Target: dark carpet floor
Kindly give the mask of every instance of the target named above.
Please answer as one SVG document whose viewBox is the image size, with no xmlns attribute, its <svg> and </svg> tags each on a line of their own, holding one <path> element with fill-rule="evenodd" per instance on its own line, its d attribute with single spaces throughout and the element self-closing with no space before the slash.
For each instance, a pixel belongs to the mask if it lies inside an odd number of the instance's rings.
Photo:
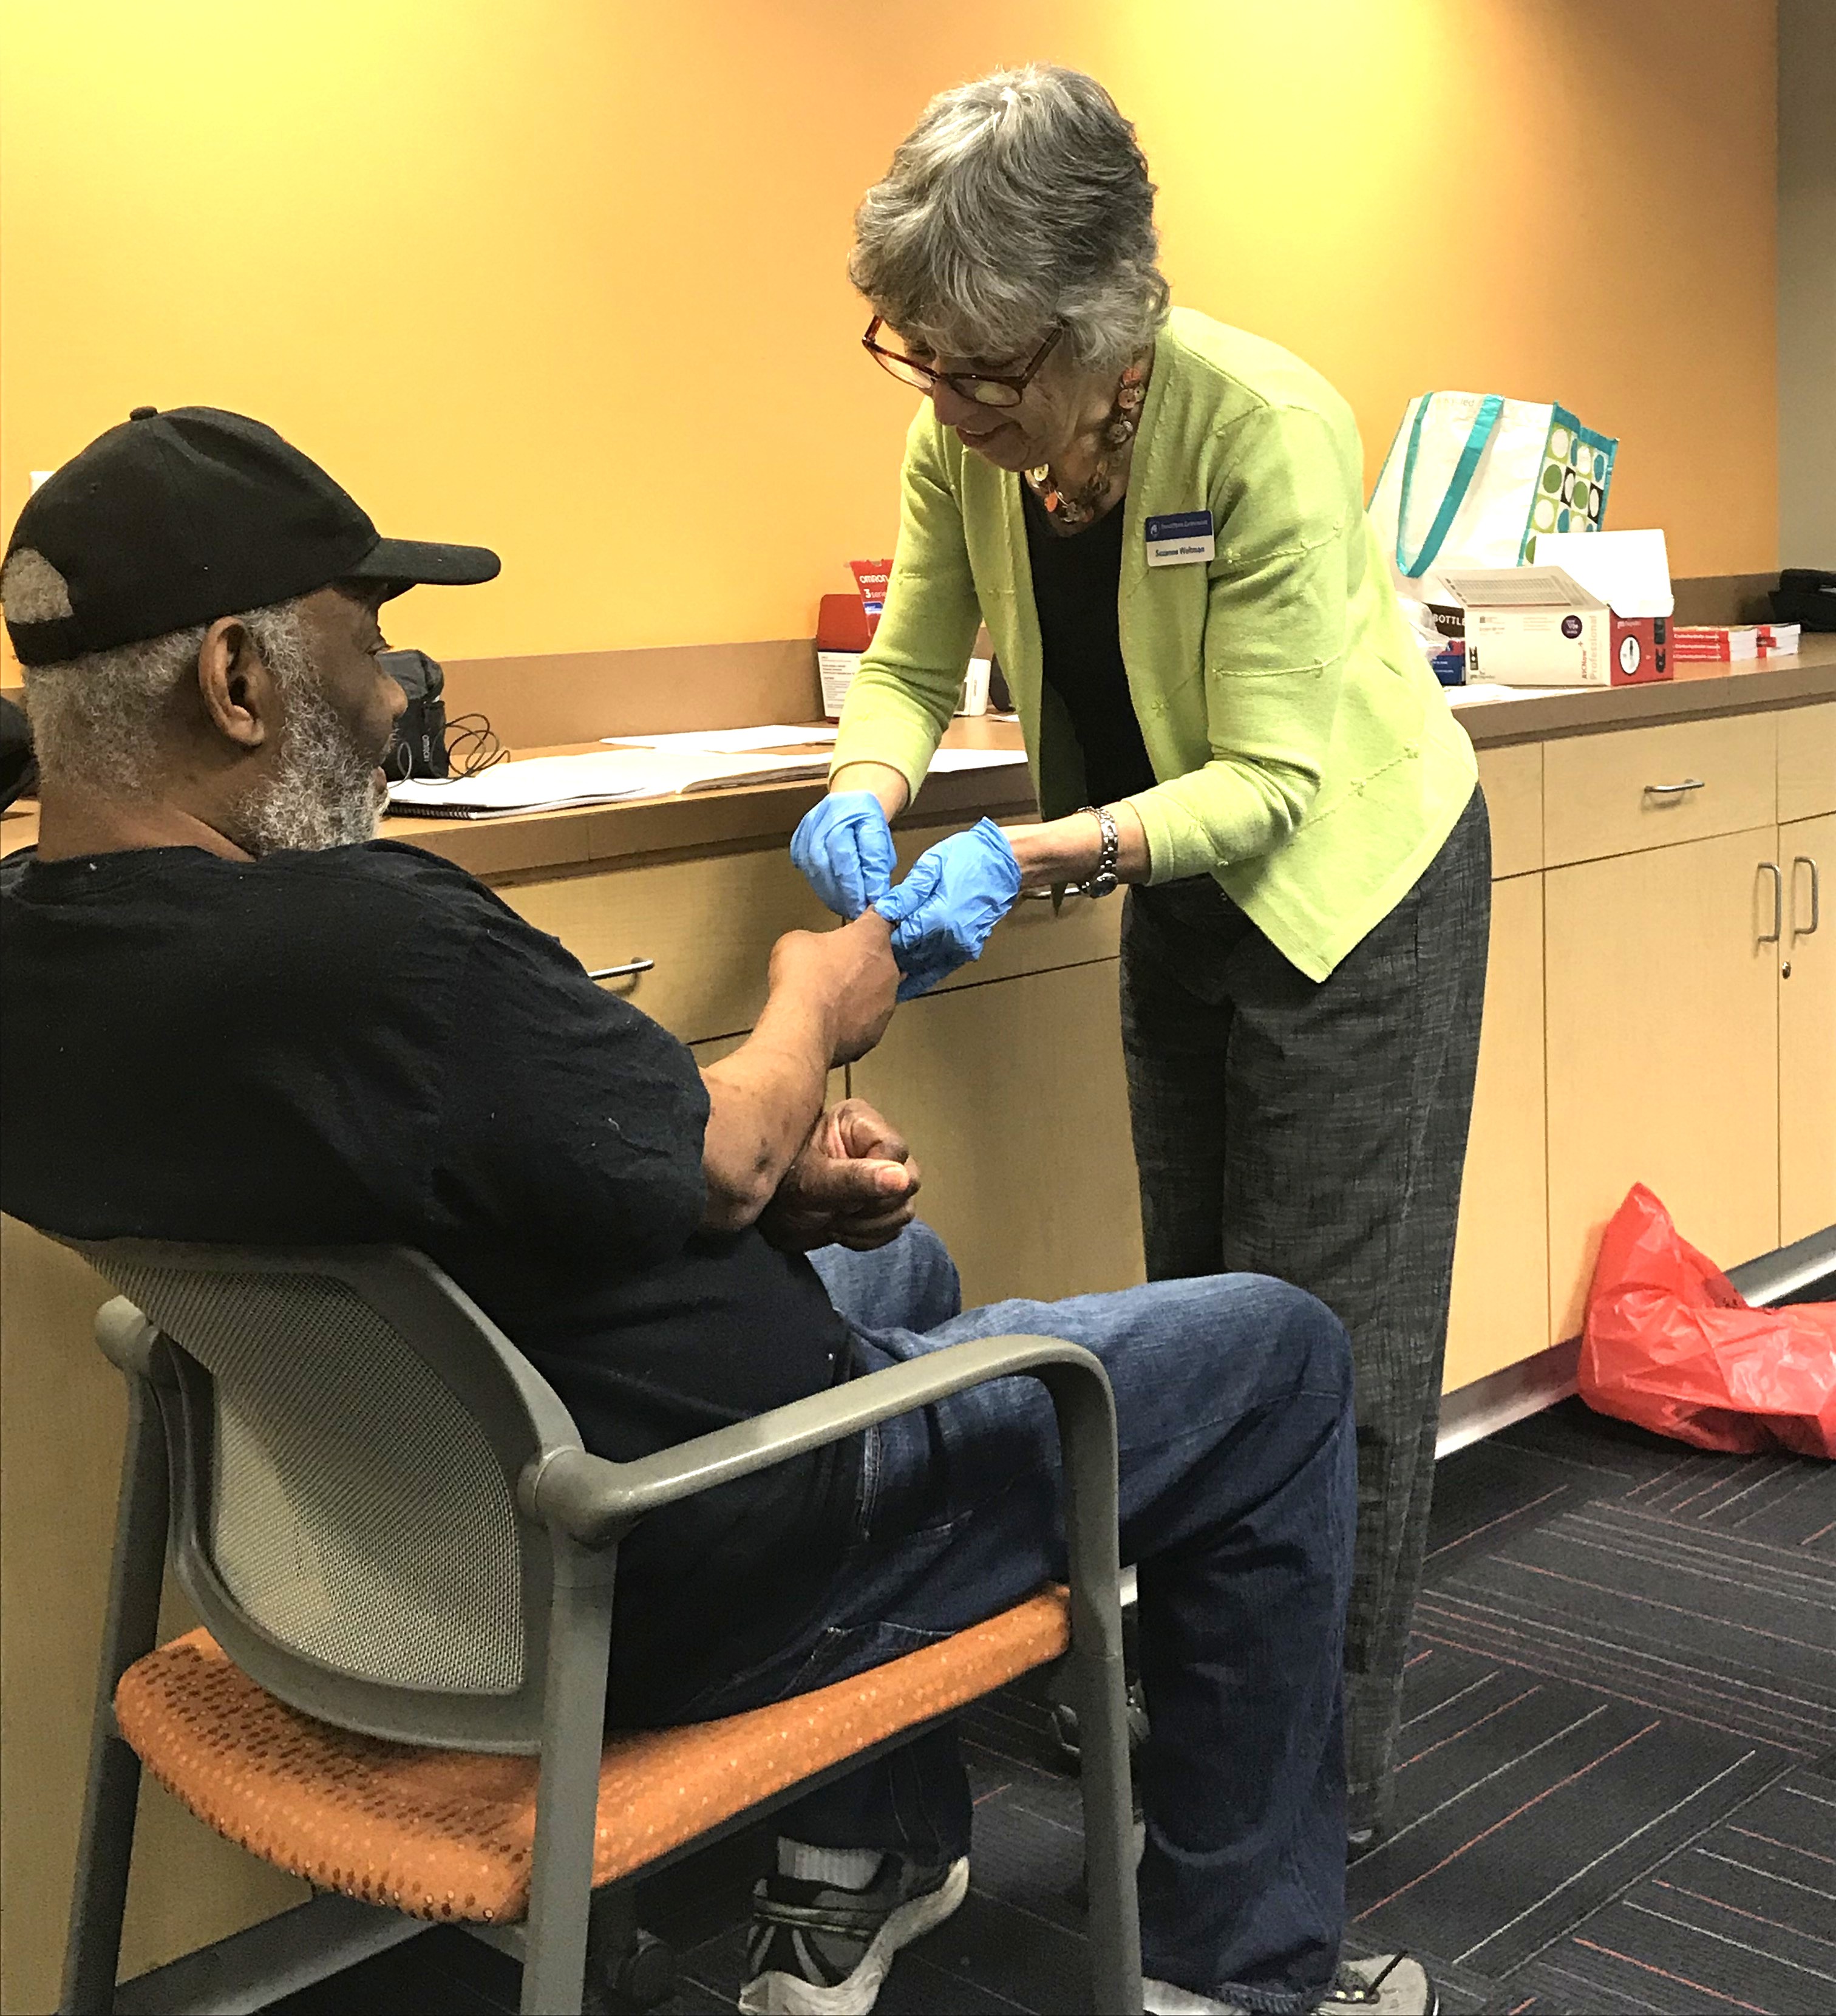
<svg viewBox="0 0 1836 2016">
<path fill-rule="evenodd" d="M 1708 1456 L 1597 1417 L 1572 1401 L 1453 1456 L 1440 1467 L 1428 1570 L 1409 1669 L 1396 1831 L 1349 1872 L 1353 1949 L 1408 1946 L 1431 1960 L 1449 2016 L 1618 2016 L 1618 2012 L 1827 2016 L 1836 2011 L 1836 1465 Z M 1077 1785 L 1055 1762 L 1040 1708 L 1010 1694 L 980 1705 L 964 1726 L 978 1809 L 972 1894 L 955 1919 L 900 1959 L 879 2003 L 887 2016 L 1075 2011 L 1088 2007 L 1082 1923 L 1074 1897 L 1082 1856 Z M 657 1878 L 642 1895 L 641 1917 L 682 1957 L 681 2015 L 732 2009 L 740 1980 L 747 1895 L 769 1845 L 755 1830 Z M 453 1930 L 441 1928 L 274 2007 L 288 2016 L 369 2016 L 427 2009 L 473 2016 L 516 2008 L 516 1967 Z"/>
</svg>

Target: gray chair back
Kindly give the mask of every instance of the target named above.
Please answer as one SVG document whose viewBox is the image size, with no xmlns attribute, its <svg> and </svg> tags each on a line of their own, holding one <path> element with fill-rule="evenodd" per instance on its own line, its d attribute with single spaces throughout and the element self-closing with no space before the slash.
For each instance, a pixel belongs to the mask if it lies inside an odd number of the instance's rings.
<svg viewBox="0 0 1836 2016">
<path fill-rule="evenodd" d="M 238 1666 L 283 1701 L 336 1724 L 411 1743 L 529 1753 L 539 1749 L 556 1543 L 520 1503 L 519 1482 L 556 1451 L 581 1446 L 572 1418 L 542 1377 L 453 1282 L 419 1253 L 391 1247 L 266 1249 L 120 1240 L 71 1243 L 161 1334 L 169 1380 L 156 1373 L 172 1482 L 171 1547 L 176 1570 L 207 1626 Z"/>
</svg>

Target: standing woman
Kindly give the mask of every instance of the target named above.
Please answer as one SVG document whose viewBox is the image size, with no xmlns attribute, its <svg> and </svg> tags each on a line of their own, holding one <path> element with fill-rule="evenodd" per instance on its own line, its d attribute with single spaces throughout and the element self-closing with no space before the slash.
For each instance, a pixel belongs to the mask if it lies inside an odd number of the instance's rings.
<svg viewBox="0 0 1836 2016">
<path fill-rule="evenodd" d="M 829 905 L 847 917 L 877 902 L 914 993 L 974 956 L 1021 891 L 1072 883 L 1100 897 L 1125 882 L 1121 1007 L 1150 1277 L 1255 1270 L 1312 1290 L 1350 1330 L 1358 1386 L 1360 1522 L 1346 1649 L 1349 1827 L 1355 1845 L 1387 1824 L 1404 1654 L 1429 1505 L 1455 1230 L 1483 993 L 1489 905 L 1489 836 L 1472 752 L 1405 623 L 1363 513 L 1362 448 L 1349 408 L 1317 373 L 1271 343 L 1168 304 L 1152 215 L 1153 186 L 1132 127 L 1092 78 L 1034 66 L 959 87 L 935 99 L 859 207 L 851 275 L 875 312 L 866 344 L 880 365 L 926 393 L 905 443 L 902 527 L 883 618 L 847 700 L 826 798 L 799 827 L 793 856 Z M 931 850 L 895 891 L 889 820 L 910 801 L 954 708 L 978 620 L 985 621 L 1020 711 L 1043 823 L 1004 830 L 987 820 Z"/>
</svg>

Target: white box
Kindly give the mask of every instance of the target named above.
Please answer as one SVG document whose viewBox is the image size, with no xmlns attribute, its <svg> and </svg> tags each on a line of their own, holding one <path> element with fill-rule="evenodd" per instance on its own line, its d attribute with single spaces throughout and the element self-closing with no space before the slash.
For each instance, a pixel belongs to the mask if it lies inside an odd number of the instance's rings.
<svg viewBox="0 0 1836 2016">
<path fill-rule="evenodd" d="M 1464 608 L 1467 682 L 1548 686 L 1642 683 L 1672 675 L 1667 632 L 1673 607 L 1663 535 L 1661 531 L 1538 536 L 1535 560 L 1510 569 L 1453 569 L 1443 579 Z"/>
</svg>

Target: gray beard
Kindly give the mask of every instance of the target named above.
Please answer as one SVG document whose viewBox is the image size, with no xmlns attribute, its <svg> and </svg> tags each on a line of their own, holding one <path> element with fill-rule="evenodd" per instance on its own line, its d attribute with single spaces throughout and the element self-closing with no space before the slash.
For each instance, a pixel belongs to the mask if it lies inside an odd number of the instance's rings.
<svg viewBox="0 0 1836 2016">
<path fill-rule="evenodd" d="M 376 756 L 362 749 L 321 695 L 304 680 L 290 686 L 288 722 L 275 772 L 246 800 L 241 813 L 239 842 L 255 856 L 282 850 L 315 851 L 373 840 L 384 795 L 376 782 Z"/>
</svg>

